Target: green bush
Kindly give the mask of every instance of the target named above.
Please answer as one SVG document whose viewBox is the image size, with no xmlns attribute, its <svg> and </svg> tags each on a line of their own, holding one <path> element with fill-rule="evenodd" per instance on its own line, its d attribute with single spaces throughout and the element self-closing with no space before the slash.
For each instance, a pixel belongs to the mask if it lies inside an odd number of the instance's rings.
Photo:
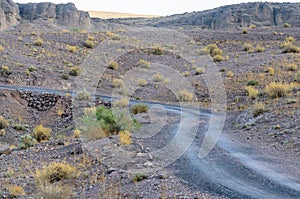
<svg viewBox="0 0 300 199">
<path fill-rule="evenodd" d="M 247 86 L 255 86 L 259 84 L 260 83 L 256 80 L 250 80 L 247 82 Z"/>
<path fill-rule="evenodd" d="M 148 112 L 148 105 L 144 104 L 136 104 L 132 106 L 131 111 L 133 114 L 146 113 Z"/>
<path fill-rule="evenodd" d="M 134 182 L 138 182 L 148 178 L 148 175 L 143 173 L 136 173 L 138 174 L 134 174 L 133 179 Z"/>
<path fill-rule="evenodd" d="M 140 124 L 135 120 L 131 120 L 131 119 L 130 117 L 129 119 L 125 113 L 121 111 L 117 111 L 117 109 L 115 113 L 112 112 L 112 110 L 107 108 L 103 106 L 99 106 L 96 111 L 96 117 L 97 119 L 101 124 L 104 129 L 102 130 L 112 133 L 112 134 L 117 133 L 121 131 L 129 131 L 129 132 L 138 127 L 139 127 Z"/>
<path fill-rule="evenodd" d="M 33 147 L 37 142 L 38 141 L 29 134 L 24 134 L 26 135 L 21 135 L 20 137 L 20 141 L 18 145 L 18 148 L 21 149 L 26 149 L 30 147 Z"/>
<path fill-rule="evenodd" d="M 13 124 L 12 127 L 16 130 L 21 131 L 25 131 L 26 129 L 27 128 L 23 125 L 19 124 Z"/>
</svg>

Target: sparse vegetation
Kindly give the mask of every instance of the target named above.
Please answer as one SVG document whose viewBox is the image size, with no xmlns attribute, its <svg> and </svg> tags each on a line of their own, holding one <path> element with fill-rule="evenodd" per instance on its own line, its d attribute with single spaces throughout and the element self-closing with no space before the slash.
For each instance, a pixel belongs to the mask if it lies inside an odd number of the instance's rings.
<svg viewBox="0 0 300 199">
<path fill-rule="evenodd" d="M 114 62 L 111 62 L 108 66 L 108 68 L 114 70 L 118 70 L 118 66 L 119 67 L 118 63 L 113 61 Z"/>
<path fill-rule="evenodd" d="M 51 132 L 51 129 L 50 128 L 46 128 L 42 126 L 44 125 L 39 125 L 35 127 L 33 131 L 33 136 L 38 142 L 45 141 L 49 140 Z"/>
<path fill-rule="evenodd" d="M 292 71 L 297 71 L 298 69 L 298 65 L 294 63 L 289 63 L 291 64 L 287 64 L 285 67 L 287 70 Z"/>
<path fill-rule="evenodd" d="M 84 89 L 85 90 L 80 91 L 77 93 L 77 97 L 76 98 L 80 101 L 87 100 L 91 99 L 91 95 L 88 91 Z"/>
<path fill-rule="evenodd" d="M 244 34 L 248 34 L 248 30 L 247 29 L 243 29 L 242 32 Z"/>
<path fill-rule="evenodd" d="M 150 50 L 151 54 L 158 55 L 159 56 L 164 54 L 164 50 L 162 48 L 158 47 L 155 47 Z"/>
<path fill-rule="evenodd" d="M 223 51 L 215 44 L 210 44 L 208 45 L 202 49 L 205 53 L 211 55 L 209 56 L 213 57 L 213 61 L 216 62 L 220 62 L 225 60 L 225 58 L 223 56 Z"/>
<path fill-rule="evenodd" d="M 150 68 L 151 64 L 151 63 L 141 59 L 138 64 L 139 67 L 144 68 Z"/>
<path fill-rule="evenodd" d="M 21 135 L 20 137 L 20 141 L 18 145 L 18 148 L 21 149 L 26 149 L 34 146 L 37 142 L 37 140 L 29 134 L 24 134 L 26 135 Z"/>
<path fill-rule="evenodd" d="M 72 67 L 69 72 L 69 75 L 74 76 L 78 76 L 80 73 L 80 68 L 78 67 Z"/>
<path fill-rule="evenodd" d="M 11 185 L 13 186 L 9 186 L 9 192 L 12 197 L 19 197 L 24 196 L 26 195 L 25 190 L 21 187 L 17 185 Z"/>
<path fill-rule="evenodd" d="M 247 82 L 247 86 L 256 86 L 260 83 L 256 80 L 250 80 Z"/>
<path fill-rule="evenodd" d="M 253 107 L 253 116 L 256 117 L 261 114 L 265 112 L 266 111 L 264 103 L 260 102 L 256 103 Z"/>
<path fill-rule="evenodd" d="M 66 179 L 74 179 L 78 177 L 80 173 L 76 168 L 71 165 L 67 163 L 59 162 L 52 162 L 47 166 L 45 166 L 41 169 L 36 170 L 35 176 L 34 177 L 38 185 L 43 185 L 60 181 Z"/>
<path fill-rule="evenodd" d="M 153 81 L 156 82 L 161 82 L 163 79 L 164 78 L 161 74 L 157 73 L 153 75 Z"/>
<path fill-rule="evenodd" d="M 125 85 L 124 81 L 121 79 L 113 79 L 112 82 L 113 87 L 116 88 L 123 88 Z"/>
<path fill-rule="evenodd" d="M 202 68 L 196 68 L 196 70 L 195 75 L 199 75 L 203 74 L 205 70 Z"/>
<path fill-rule="evenodd" d="M 269 67 L 264 71 L 267 73 L 272 76 L 275 74 L 275 71 L 273 67 Z"/>
<path fill-rule="evenodd" d="M 282 46 L 283 50 L 282 53 L 298 53 L 300 52 L 300 48 L 296 46 L 295 46 L 290 42 L 285 42 Z"/>
<path fill-rule="evenodd" d="M 4 129 L 8 127 L 9 125 L 8 119 L 7 121 L 3 116 L 0 116 L 0 129 Z"/>
<path fill-rule="evenodd" d="M 285 28 L 291 28 L 291 24 L 287 23 L 284 23 L 283 26 Z"/>
<path fill-rule="evenodd" d="M 129 131 L 120 131 L 118 135 L 119 135 L 119 139 L 121 144 L 124 145 L 128 145 L 132 143 L 131 134 Z"/>
<path fill-rule="evenodd" d="M 228 71 L 226 76 L 230 78 L 234 77 L 234 73 L 232 71 Z"/>
<path fill-rule="evenodd" d="M 139 79 L 138 81 L 138 85 L 142 87 L 147 85 L 147 80 L 145 79 Z"/>
<path fill-rule="evenodd" d="M 67 45 L 66 48 L 68 51 L 73 53 L 77 52 L 79 48 L 78 47 L 78 46 Z"/>
<path fill-rule="evenodd" d="M 12 74 L 12 73 L 8 66 L 2 66 L 1 71 L 1 75 L 7 77 Z"/>
<path fill-rule="evenodd" d="M 178 98 L 180 102 L 190 102 L 193 98 L 193 94 L 191 92 L 184 90 L 180 91 L 177 93 Z"/>
<path fill-rule="evenodd" d="M 43 41 L 41 38 L 37 38 L 34 42 L 34 45 L 37 46 L 42 46 L 44 42 Z"/>
<path fill-rule="evenodd" d="M 114 101 L 113 104 L 115 106 L 120 107 L 124 107 L 129 105 L 129 100 L 125 98 L 122 98 L 122 99 Z"/>
<path fill-rule="evenodd" d="M 132 106 L 131 111 L 133 114 L 146 113 L 148 112 L 148 105 L 144 104 L 136 104 Z"/>
<path fill-rule="evenodd" d="M 267 95 L 271 98 L 277 98 L 286 96 L 291 90 L 291 86 L 292 85 L 279 83 L 273 82 L 269 84 L 265 87 L 265 91 Z"/>
<path fill-rule="evenodd" d="M 183 76 L 186 77 L 190 76 L 190 72 L 189 71 L 185 71 L 184 73 L 183 71 Z"/>
<path fill-rule="evenodd" d="M 138 182 L 148 178 L 148 175 L 143 173 L 136 173 L 138 174 L 134 174 L 133 179 L 134 182 Z"/>
<path fill-rule="evenodd" d="M 295 74 L 295 78 L 296 82 L 300 83 L 300 71 L 299 71 Z"/>
<path fill-rule="evenodd" d="M 245 88 L 247 96 L 249 96 L 250 99 L 256 99 L 259 93 L 259 91 L 252 86 L 248 86 Z"/>
</svg>

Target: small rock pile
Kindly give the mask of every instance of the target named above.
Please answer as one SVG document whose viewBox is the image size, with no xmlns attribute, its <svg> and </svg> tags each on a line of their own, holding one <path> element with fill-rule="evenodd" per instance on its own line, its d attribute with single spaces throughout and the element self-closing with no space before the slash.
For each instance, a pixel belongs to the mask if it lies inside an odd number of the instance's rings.
<svg viewBox="0 0 300 199">
<path fill-rule="evenodd" d="M 48 110 L 55 105 L 58 100 L 60 96 L 53 94 L 45 93 L 39 94 L 41 93 L 35 93 L 28 91 L 19 91 L 21 97 L 27 101 L 28 102 L 28 106 L 34 108 L 38 109 L 40 111 L 46 111 Z"/>
</svg>

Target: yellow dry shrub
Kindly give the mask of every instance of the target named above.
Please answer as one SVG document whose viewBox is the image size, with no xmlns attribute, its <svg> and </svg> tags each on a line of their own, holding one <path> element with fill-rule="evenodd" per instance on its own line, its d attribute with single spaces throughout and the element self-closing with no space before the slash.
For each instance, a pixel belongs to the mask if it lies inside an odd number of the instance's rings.
<svg viewBox="0 0 300 199">
<path fill-rule="evenodd" d="M 33 136 L 36 140 L 40 142 L 43 141 L 49 140 L 51 132 L 51 129 L 50 128 L 46 128 L 42 126 L 44 125 L 39 125 L 35 127 L 33 131 Z"/>
<path fill-rule="evenodd" d="M 25 196 L 26 194 L 23 188 L 17 185 L 13 185 L 8 187 L 9 191 L 9 192 L 12 197 L 18 197 Z"/>
<path fill-rule="evenodd" d="M 129 131 L 120 131 L 119 134 L 119 139 L 121 144 L 124 145 L 128 145 L 132 143 L 131 134 Z"/>
<path fill-rule="evenodd" d="M 71 165 L 67 163 L 59 162 L 52 162 L 47 166 L 45 166 L 41 169 L 36 170 L 36 172 L 34 177 L 38 185 L 52 183 L 60 181 L 66 179 L 76 179 L 80 174 L 80 173 L 76 168 Z"/>
<path fill-rule="evenodd" d="M 193 94 L 188 91 L 184 90 L 180 91 L 177 93 L 177 94 L 179 101 L 184 102 L 190 102 L 193 98 Z"/>
<path fill-rule="evenodd" d="M 249 96 L 250 99 L 256 99 L 259 93 L 259 91 L 252 86 L 249 86 L 245 87 L 245 88 L 247 96 Z"/>
</svg>

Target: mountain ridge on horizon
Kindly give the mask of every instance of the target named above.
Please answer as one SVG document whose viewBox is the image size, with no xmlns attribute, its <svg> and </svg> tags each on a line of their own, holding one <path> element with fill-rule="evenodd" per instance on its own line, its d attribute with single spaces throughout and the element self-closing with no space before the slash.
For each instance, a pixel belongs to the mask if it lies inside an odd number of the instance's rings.
<svg viewBox="0 0 300 199">
<path fill-rule="evenodd" d="M 282 26 L 287 23 L 294 27 L 300 27 L 300 3 L 288 3 L 266 2 L 252 2 L 250 3 L 245 3 L 226 5 L 212 9 L 200 11 L 188 12 L 181 14 L 177 14 L 166 16 L 143 15 L 127 13 L 120 13 L 125 16 L 119 16 L 115 19 L 111 17 L 103 17 L 102 19 L 110 18 L 107 22 L 121 23 L 127 25 L 142 25 L 158 27 L 176 27 L 195 26 L 199 28 L 230 29 L 240 27 L 249 27 L 250 25 L 261 26 Z M 86 12 L 78 10 L 74 3 L 61 4 L 47 3 L 31 3 L 23 4 L 15 3 L 11 0 L 0 0 L 0 30 L 3 30 L 11 26 L 17 25 L 21 20 L 27 20 L 31 21 L 39 19 L 59 25 L 73 28 L 90 29 L 93 23 L 93 11 Z"/>
</svg>

